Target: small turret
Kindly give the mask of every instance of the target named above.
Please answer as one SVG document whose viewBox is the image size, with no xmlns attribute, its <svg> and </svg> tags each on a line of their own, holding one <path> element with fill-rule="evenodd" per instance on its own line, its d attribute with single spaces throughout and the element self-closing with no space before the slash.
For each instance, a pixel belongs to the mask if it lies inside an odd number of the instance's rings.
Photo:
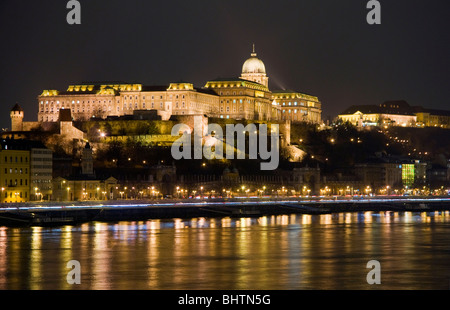
<svg viewBox="0 0 450 310">
<path fill-rule="evenodd" d="M 11 131 L 22 131 L 23 129 L 23 124 L 24 112 L 22 108 L 20 107 L 18 103 L 16 103 L 16 105 L 12 108 L 10 112 L 11 122 Z"/>
</svg>

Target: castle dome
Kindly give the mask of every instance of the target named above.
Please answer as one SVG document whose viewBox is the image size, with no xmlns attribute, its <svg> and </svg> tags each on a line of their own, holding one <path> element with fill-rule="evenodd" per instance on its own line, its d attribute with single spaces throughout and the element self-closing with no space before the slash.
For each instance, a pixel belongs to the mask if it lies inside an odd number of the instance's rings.
<svg viewBox="0 0 450 310">
<path fill-rule="evenodd" d="M 265 65 L 264 65 L 263 61 L 256 57 L 257 55 L 254 48 L 254 44 L 253 47 L 253 52 L 251 53 L 251 57 L 246 60 L 243 65 L 242 70 L 242 74 L 251 73 L 266 73 Z"/>
</svg>

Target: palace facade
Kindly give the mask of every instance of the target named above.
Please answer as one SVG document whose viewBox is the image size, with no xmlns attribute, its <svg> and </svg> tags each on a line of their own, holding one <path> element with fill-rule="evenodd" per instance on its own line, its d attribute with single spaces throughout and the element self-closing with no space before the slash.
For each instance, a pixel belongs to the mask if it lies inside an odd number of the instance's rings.
<svg viewBox="0 0 450 310">
<path fill-rule="evenodd" d="M 450 111 L 424 108 L 420 106 L 411 106 L 405 101 L 400 100 L 396 101 L 387 101 L 379 105 L 355 105 L 348 108 L 337 117 L 344 122 L 348 122 L 358 127 L 382 126 L 423 127 L 431 127 L 450 128 Z"/>
<path fill-rule="evenodd" d="M 304 94 L 294 91 L 271 91 L 268 84 L 269 80 L 264 63 L 258 58 L 253 48 L 252 56 L 243 63 L 241 77 L 215 79 L 207 82 L 203 88 L 196 88 L 192 83 L 186 82 L 171 83 L 167 85 L 155 86 L 147 86 L 137 83 L 132 84 L 120 82 L 100 83 L 86 83 L 69 86 L 65 91 L 51 90 L 44 90 L 38 98 L 38 119 L 40 123 L 58 121 L 60 109 L 70 109 L 73 120 L 88 120 L 92 118 L 104 118 L 117 116 L 132 115 L 137 110 L 154 110 L 162 120 L 168 120 L 173 115 L 190 115 L 201 114 L 211 117 L 237 119 L 264 120 L 280 120 L 303 121 L 317 123 L 321 123 L 321 103 L 317 97 Z M 14 117 L 14 127 L 18 129 L 20 120 Z"/>
</svg>

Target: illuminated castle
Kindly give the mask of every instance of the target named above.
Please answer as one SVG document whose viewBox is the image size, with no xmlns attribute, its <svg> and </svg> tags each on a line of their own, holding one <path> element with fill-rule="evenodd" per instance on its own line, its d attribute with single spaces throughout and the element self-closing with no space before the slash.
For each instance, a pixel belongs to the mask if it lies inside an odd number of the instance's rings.
<svg viewBox="0 0 450 310">
<path fill-rule="evenodd" d="M 73 120 L 88 120 L 94 117 L 99 118 L 132 115 L 137 111 L 152 110 L 161 120 L 167 120 L 173 115 L 190 115 L 201 114 L 209 117 L 274 121 L 280 120 L 303 121 L 315 123 L 321 123 L 321 104 L 317 97 L 293 91 L 270 91 L 268 85 L 269 80 L 264 63 L 257 56 L 253 45 L 253 51 L 242 67 L 241 77 L 211 80 L 203 88 L 196 88 L 192 83 L 180 82 L 159 86 L 146 86 L 142 84 L 132 84 L 119 82 L 105 83 L 85 83 L 78 85 L 70 85 L 65 91 L 51 90 L 44 90 L 38 98 L 38 119 L 40 123 L 58 121 L 60 109 L 70 109 Z"/>
</svg>

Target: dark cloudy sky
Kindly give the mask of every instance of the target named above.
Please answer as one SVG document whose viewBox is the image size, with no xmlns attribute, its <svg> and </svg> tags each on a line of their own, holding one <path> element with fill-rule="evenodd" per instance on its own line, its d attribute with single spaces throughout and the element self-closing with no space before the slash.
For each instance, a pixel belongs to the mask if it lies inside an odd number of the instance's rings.
<svg viewBox="0 0 450 310">
<path fill-rule="evenodd" d="M 67 0 L 0 0 L 0 102 L 1 106 L 0 127 L 10 127 L 9 110 L 17 101 L 25 109 L 25 120 L 37 120 L 37 96 L 45 89 L 65 90 L 69 84 L 85 81 L 115 81 L 138 82 L 150 85 L 182 80 L 190 81 L 200 88 L 211 78 L 240 76 L 243 61 L 250 55 L 252 42 L 256 44 L 258 55 L 265 63 L 271 89 L 287 88 L 315 95 L 323 102 L 323 116 L 335 116 L 352 104 L 378 104 L 387 100 L 405 99 L 411 104 L 440 109 L 449 109 L 449 25 L 450 2 L 443 0 L 381 0 L 382 25 L 369 26 L 366 21 L 366 0 L 278 0 L 274 1 L 252 0 L 165 1 L 145 0 L 80 0 L 82 10 L 81 25 L 67 25 Z"/>
</svg>

